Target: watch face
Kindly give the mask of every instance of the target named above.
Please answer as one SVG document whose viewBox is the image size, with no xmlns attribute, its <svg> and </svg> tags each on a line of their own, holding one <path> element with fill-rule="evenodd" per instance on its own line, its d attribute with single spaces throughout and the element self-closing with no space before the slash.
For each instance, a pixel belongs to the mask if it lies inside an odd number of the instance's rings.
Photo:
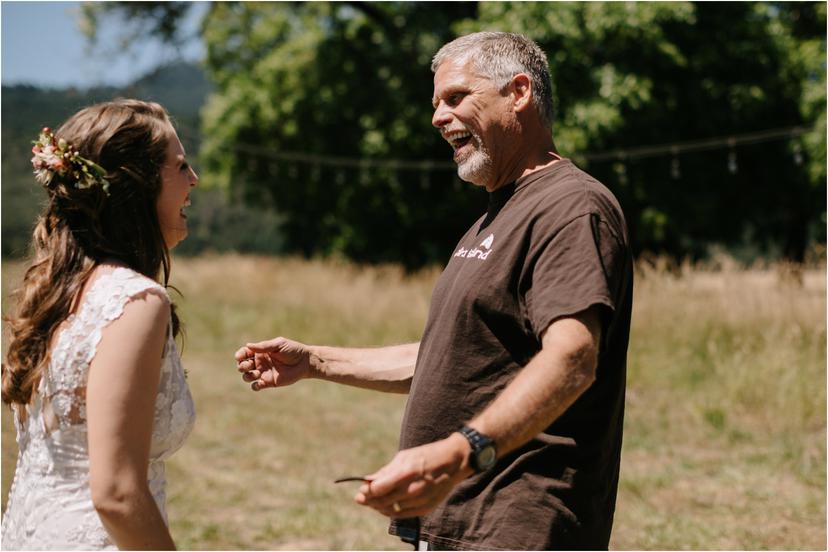
<svg viewBox="0 0 828 552">
<path fill-rule="evenodd" d="M 478 468 L 481 470 L 485 470 L 491 467 L 495 464 L 496 460 L 496 452 L 494 446 L 489 445 L 482 448 L 476 455 L 477 459 Z"/>
</svg>

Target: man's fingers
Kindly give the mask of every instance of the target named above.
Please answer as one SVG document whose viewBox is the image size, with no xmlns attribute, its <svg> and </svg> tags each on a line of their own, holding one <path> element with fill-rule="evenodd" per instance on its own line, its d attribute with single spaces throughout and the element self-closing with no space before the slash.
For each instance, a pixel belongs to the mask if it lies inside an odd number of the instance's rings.
<svg viewBox="0 0 828 552">
<path fill-rule="evenodd" d="M 358 503 L 377 509 L 393 509 L 393 504 L 405 502 L 419 505 L 428 501 L 430 496 L 437 492 L 428 482 L 422 479 L 408 482 L 401 481 L 393 487 L 382 493 L 378 493 L 373 484 L 361 487 L 359 492 L 355 498 Z"/>
<path fill-rule="evenodd" d="M 255 368 L 255 362 L 253 358 L 250 358 L 239 361 L 237 364 L 238 371 L 242 372 L 246 372 L 251 370 Z"/>
<path fill-rule="evenodd" d="M 380 471 L 365 475 L 366 481 L 359 487 L 358 492 L 366 496 L 370 496 L 374 493 L 372 487 L 373 483 L 381 473 L 381 469 Z"/>
<path fill-rule="evenodd" d="M 273 387 L 278 387 L 279 373 L 275 370 L 269 370 L 261 371 L 255 370 L 242 375 L 244 380 L 251 383 L 251 388 L 255 391 Z"/>
<path fill-rule="evenodd" d="M 264 353 L 283 350 L 286 340 L 281 337 L 277 337 L 277 338 L 269 340 L 252 343 L 248 343 L 244 346 L 252 352 L 250 353 Z"/>
<path fill-rule="evenodd" d="M 254 391 L 258 391 L 264 389 L 277 386 L 276 381 L 271 371 L 260 373 L 260 377 L 256 378 L 251 378 L 251 380 L 245 380 L 248 381 L 252 381 L 251 387 Z"/>
<path fill-rule="evenodd" d="M 378 512 L 390 518 L 408 518 L 422 516 L 432 511 L 439 503 L 441 499 L 430 496 L 426 496 L 415 499 L 404 499 L 392 502 L 390 505 L 378 506 L 371 506 Z"/>
<path fill-rule="evenodd" d="M 260 380 L 268 387 L 274 387 L 278 384 L 279 374 L 277 370 L 270 370 L 262 371 L 261 373 Z"/>
<path fill-rule="evenodd" d="M 420 487 L 428 483 L 424 479 L 419 467 L 411 467 L 411 463 L 396 456 L 389 464 L 375 473 L 368 476 L 372 479 L 370 486 L 370 490 L 367 494 L 374 497 L 380 497 L 400 494 L 405 494 L 409 492 L 409 487 L 414 486 L 411 490 L 418 491 Z M 367 490 L 367 484 L 362 487 Z"/>
<path fill-rule="evenodd" d="M 431 512 L 444 498 L 444 490 L 432 485 L 422 487 L 417 494 L 387 495 L 378 500 L 359 494 L 355 498 L 356 502 L 369 507 L 390 518 L 406 518 L 422 516 Z"/>
<path fill-rule="evenodd" d="M 258 370 L 251 370 L 242 374 L 242 377 L 245 382 L 252 382 L 260 378 L 261 374 Z"/>
<path fill-rule="evenodd" d="M 248 358 L 252 357 L 253 353 L 248 347 L 241 347 L 234 353 L 234 357 L 237 362 L 240 362 Z"/>
</svg>

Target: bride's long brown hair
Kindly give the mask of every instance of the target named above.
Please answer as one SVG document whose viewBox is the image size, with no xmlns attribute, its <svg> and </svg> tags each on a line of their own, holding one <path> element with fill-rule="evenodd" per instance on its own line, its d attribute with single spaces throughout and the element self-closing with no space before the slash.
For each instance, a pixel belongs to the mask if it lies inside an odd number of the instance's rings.
<svg viewBox="0 0 828 552">
<path fill-rule="evenodd" d="M 157 213 L 156 202 L 161 189 L 161 171 L 173 129 L 167 113 L 159 104 L 134 100 L 117 100 L 88 107 L 75 114 L 55 132 L 55 137 L 71 144 L 81 156 L 96 163 L 105 169 L 109 187 L 109 195 L 98 185 L 79 190 L 70 174 L 60 178 L 56 173 L 47 187 L 48 203 L 37 221 L 33 234 L 31 263 L 25 274 L 22 286 L 15 292 L 16 310 L 9 319 L 11 339 L 2 373 L 2 402 L 8 404 L 28 405 L 48 361 L 48 349 L 57 328 L 68 316 L 74 300 L 89 278 L 96 265 L 108 259 L 119 261 L 138 272 L 167 285 L 170 271 L 169 251 L 164 241 Z M 178 334 L 178 319 L 173 309 L 173 333 Z"/>
</svg>

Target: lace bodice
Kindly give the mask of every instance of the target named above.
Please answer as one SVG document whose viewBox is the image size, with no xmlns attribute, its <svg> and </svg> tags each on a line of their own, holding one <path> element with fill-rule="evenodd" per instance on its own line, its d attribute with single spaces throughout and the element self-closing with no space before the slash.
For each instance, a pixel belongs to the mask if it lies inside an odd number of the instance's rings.
<svg viewBox="0 0 828 552">
<path fill-rule="evenodd" d="M 117 268 L 93 281 L 76 314 L 71 315 L 57 335 L 52 348 L 50 361 L 26 416 L 15 415 L 19 451 L 16 469 L 2 526 L 2 549 L 115 549 L 109 538 L 91 501 L 86 416 L 86 385 L 90 363 L 94 357 L 103 329 L 122 315 L 126 303 L 149 292 L 167 293 L 159 284 L 127 268 Z M 194 407 L 171 330 L 164 351 L 155 408 L 148 476 L 149 488 L 165 520 L 165 479 L 164 460 L 180 447 L 192 429 L 195 417 Z"/>
</svg>

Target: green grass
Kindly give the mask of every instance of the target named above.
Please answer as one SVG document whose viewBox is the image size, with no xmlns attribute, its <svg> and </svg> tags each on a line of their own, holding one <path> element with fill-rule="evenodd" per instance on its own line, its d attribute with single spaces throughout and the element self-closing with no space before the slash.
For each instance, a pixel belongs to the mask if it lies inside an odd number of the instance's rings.
<svg viewBox="0 0 828 552">
<path fill-rule="evenodd" d="M 826 545 L 826 362 L 826 297 L 824 268 L 807 271 L 801 286 L 781 277 L 776 269 L 711 271 L 684 266 L 682 277 L 642 266 L 637 275 L 629 365 L 625 434 L 619 495 L 611 549 L 824 549 Z M 405 398 L 316 382 L 302 382 L 292 388 L 254 393 L 237 377 L 232 354 L 243 342 L 285 335 L 310 343 L 366 346 L 417 341 L 424 323 L 437 270 L 406 276 L 396 267 L 363 268 L 344 263 L 227 256 L 175 260 L 173 282 L 185 295 L 176 299 L 185 323 L 184 361 L 198 411 L 197 425 L 187 445 L 168 462 L 168 511 L 176 544 L 183 549 L 408 549 L 387 533 L 385 519 L 352 503 L 355 487 L 332 485 L 334 477 L 374 471 L 395 453 Z M 4 506 L 16 455 L 10 413 L 3 408 L 2 497 Z M 18 263 L 3 264 L 3 311 L 7 312 L 10 285 L 16 285 L 21 269 Z"/>
</svg>

